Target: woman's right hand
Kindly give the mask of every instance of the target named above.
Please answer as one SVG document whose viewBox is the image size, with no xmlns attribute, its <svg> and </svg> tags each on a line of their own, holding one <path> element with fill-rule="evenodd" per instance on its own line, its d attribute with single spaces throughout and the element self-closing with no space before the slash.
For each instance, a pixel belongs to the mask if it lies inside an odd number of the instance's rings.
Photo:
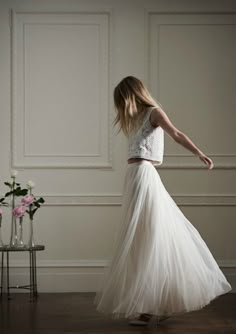
<svg viewBox="0 0 236 334">
<path fill-rule="evenodd" d="M 199 159 L 203 161 L 208 167 L 208 169 L 212 169 L 214 165 L 212 160 L 204 154 L 200 154 L 199 157 Z"/>
</svg>

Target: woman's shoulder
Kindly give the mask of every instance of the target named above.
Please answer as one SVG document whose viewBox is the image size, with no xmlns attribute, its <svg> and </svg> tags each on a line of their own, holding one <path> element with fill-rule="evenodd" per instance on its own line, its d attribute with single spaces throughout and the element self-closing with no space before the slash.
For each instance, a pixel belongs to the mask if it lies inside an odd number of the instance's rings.
<svg viewBox="0 0 236 334">
<path fill-rule="evenodd" d="M 150 116 L 154 108 L 155 110 L 156 106 L 144 106 L 139 112 L 135 120 L 134 120 L 132 133 L 134 133 L 143 129 L 143 127 L 148 127 L 152 126 L 153 127 L 150 121 Z"/>
<path fill-rule="evenodd" d="M 157 106 L 148 106 L 145 111 L 144 113 L 145 113 L 143 117 L 143 123 L 149 122 L 147 123 L 150 123 L 153 127 L 153 125 L 151 121 L 151 117 L 153 113 L 154 110 L 157 109 Z"/>
<path fill-rule="evenodd" d="M 162 106 L 156 106 L 150 109 L 149 120 L 153 127 L 159 127 L 159 123 L 158 125 L 160 119 L 166 116 L 167 116 L 165 111 L 163 110 Z"/>
<path fill-rule="evenodd" d="M 145 106 L 140 112 L 140 118 L 142 118 L 144 120 L 148 119 L 150 115 L 152 112 L 152 110 L 156 108 L 156 106 Z"/>
</svg>

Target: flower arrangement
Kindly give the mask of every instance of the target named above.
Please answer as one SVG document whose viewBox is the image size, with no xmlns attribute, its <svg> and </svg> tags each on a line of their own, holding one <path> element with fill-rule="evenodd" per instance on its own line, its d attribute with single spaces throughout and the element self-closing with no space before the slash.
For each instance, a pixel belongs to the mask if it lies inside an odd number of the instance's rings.
<svg viewBox="0 0 236 334">
<path fill-rule="evenodd" d="M 36 212 L 45 201 L 42 196 L 37 199 L 32 193 L 32 189 L 35 187 L 35 183 L 33 181 L 29 180 L 26 188 L 21 188 L 21 184 L 16 182 L 16 176 L 18 175 L 18 171 L 12 169 L 11 174 L 11 181 L 3 183 L 10 188 L 8 192 L 5 193 L 4 197 L 0 198 L 0 206 L 11 206 L 11 231 L 10 242 L 8 246 L 12 247 L 15 246 L 25 246 L 22 239 L 22 226 L 23 218 L 26 213 L 29 215 L 30 227 L 30 236 L 28 244 L 29 248 L 34 246 L 33 233 L 33 217 Z M 1 237 L 2 210 L 0 207 L 0 246 L 4 246 Z M 20 240 L 18 240 L 17 229 L 16 223 L 19 219 L 20 233 Z M 18 197 L 22 197 L 18 205 L 16 207 L 16 198 L 20 198 Z M 10 203 L 6 202 L 9 197 L 10 199 Z"/>
</svg>

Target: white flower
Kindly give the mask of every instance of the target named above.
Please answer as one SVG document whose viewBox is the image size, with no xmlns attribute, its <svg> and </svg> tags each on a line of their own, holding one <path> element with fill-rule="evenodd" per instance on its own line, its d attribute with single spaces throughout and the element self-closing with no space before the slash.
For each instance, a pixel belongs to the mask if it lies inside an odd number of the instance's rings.
<svg viewBox="0 0 236 334">
<path fill-rule="evenodd" d="M 17 176 L 18 172 L 17 170 L 11 170 L 11 177 L 14 178 Z"/>
<path fill-rule="evenodd" d="M 31 189 L 35 187 L 35 183 L 33 181 L 29 180 L 27 183 L 28 190 L 29 189 Z"/>
</svg>

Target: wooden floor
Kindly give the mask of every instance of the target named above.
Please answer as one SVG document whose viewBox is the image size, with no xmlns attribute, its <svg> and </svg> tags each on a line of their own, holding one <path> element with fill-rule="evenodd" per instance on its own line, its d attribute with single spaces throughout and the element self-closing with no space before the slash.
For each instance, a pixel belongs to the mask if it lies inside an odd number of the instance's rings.
<svg viewBox="0 0 236 334">
<path fill-rule="evenodd" d="M 28 293 L 12 294 L 12 299 L 8 301 L 5 294 L 0 303 L 0 334 L 58 334 L 65 333 L 69 334 L 82 333 L 87 333 L 91 334 L 100 333 L 106 334 L 145 333 L 194 334 L 236 334 L 236 294 L 230 293 L 221 296 L 212 301 L 211 303 L 200 310 L 187 313 L 167 319 L 162 324 L 155 327 L 140 327 L 128 325 L 128 319 L 122 319 L 114 320 L 97 312 L 93 303 L 94 293 L 40 293 L 37 302 L 30 302 Z"/>
</svg>

